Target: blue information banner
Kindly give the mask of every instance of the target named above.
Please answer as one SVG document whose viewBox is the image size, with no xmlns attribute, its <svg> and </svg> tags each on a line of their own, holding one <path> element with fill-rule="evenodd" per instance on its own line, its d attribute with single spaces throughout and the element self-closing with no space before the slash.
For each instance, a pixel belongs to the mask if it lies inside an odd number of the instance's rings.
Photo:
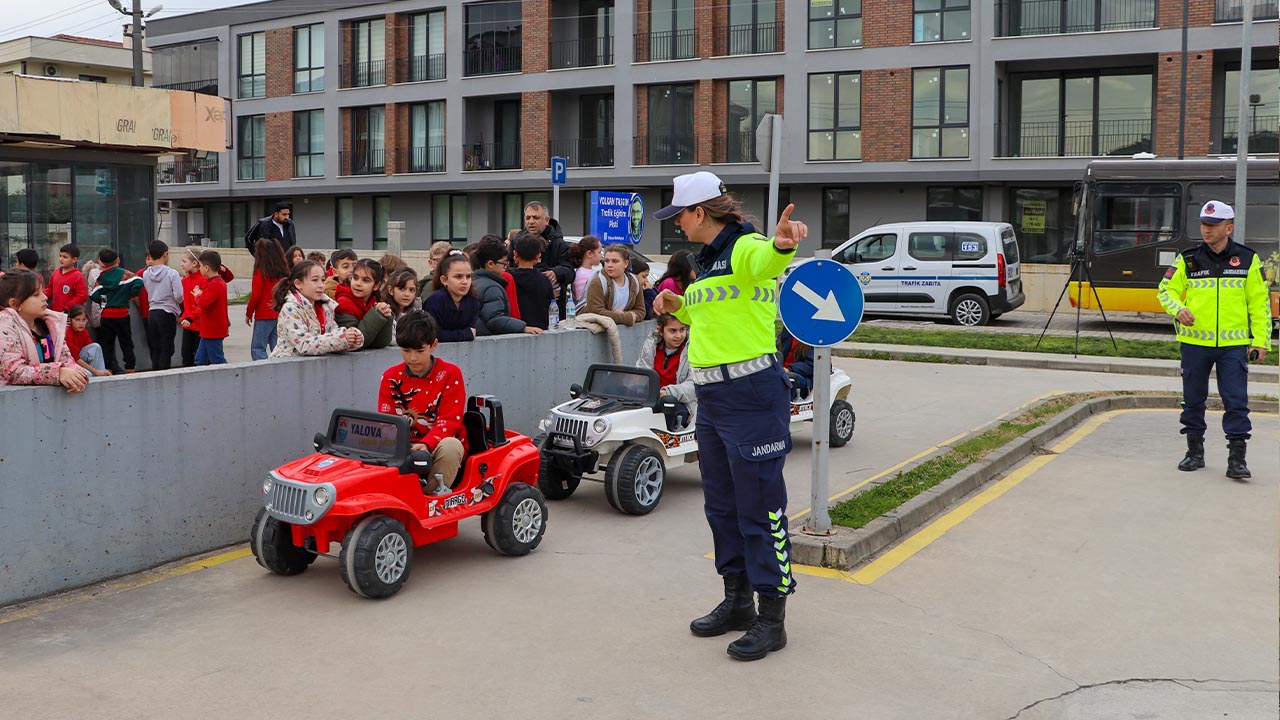
<svg viewBox="0 0 1280 720">
<path fill-rule="evenodd" d="M 590 214 L 589 233 L 600 239 L 602 245 L 619 244 L 639 245 L 643 236 L 644 222 L 644 209 L 642 197 L 637 193 L 594 191 L 590 192 Z"/>
</svg>

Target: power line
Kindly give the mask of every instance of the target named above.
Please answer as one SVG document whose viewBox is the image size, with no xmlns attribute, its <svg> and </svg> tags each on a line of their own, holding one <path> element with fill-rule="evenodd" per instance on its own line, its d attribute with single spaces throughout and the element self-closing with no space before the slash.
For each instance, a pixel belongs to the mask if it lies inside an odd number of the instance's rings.
<svg viewBox="0 0 1280 720">
<path fill-rule="evenodd" d="M 7 28 L 6 32 L 9 36 L 4 39 L 11 39 L 28 34 L 28 29 L 63 18 L 83 12 L 92 6 L 98 4 L 98 0 L 87 0 L 77 5 L 51 14 Z"/>
</svg>

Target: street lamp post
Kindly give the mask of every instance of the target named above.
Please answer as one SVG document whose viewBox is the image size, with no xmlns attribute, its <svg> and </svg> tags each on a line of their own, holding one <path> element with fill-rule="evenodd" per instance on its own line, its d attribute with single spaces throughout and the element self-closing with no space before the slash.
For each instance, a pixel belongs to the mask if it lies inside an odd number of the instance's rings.
<svg viewBox="0 0 1280 720">
<path fill-rule="evenodd" d="M 133 64 L 132 85 L 136 87 L 144 87 L 143 60 L 143 27 L 142 22 L 144 18 L 150 18 L 162 10 L 162 5 L 157 5 L 144 15 L 141 6 L 141 0 L 133 0 L 131 9 L 125 9 L 119 0 L 107 0 L 111 7 L 122 14 L 131 18 L 132 26 L 131 32 L 132 38 L 131 47 Z"/>
</svg>

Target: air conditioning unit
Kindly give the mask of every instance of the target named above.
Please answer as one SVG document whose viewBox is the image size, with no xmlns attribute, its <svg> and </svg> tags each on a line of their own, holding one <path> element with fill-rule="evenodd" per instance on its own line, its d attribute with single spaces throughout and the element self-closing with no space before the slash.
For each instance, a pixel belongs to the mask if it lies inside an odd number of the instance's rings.
<svg viewBox="0 0 1280 720">
<path fill-rule="evenodd" d="M 60 73 L 58 66 L 53 64 L 46 64 L 44 67 L 44 76 L 54 77 L 58 76 Z"/>
<path fill-rule="evenodd" d="M 157 200 L 157 211 L 161 214 L 166 214 L 171 212 L 172 208 L 172 200 Z"/>
</svg>

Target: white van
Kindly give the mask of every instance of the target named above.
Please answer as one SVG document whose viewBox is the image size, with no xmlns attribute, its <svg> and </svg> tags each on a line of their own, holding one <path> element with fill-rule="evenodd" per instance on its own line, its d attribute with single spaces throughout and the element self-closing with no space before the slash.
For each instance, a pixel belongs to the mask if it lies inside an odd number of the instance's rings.
<svg viewBox="0 0 1280 720">
<path fill-rule="evenodd" d="M 912 222 L 880 225 L 866 230 L 834 249 L 832 258 L 846 265 L 862 283 L 866 314 L 947 315 L 957 324 L 967 326 L 985 325 L 992 319 L 1021 306 L 1025 301 L 1020 278 L 1020 263 L 1014 228 L 1006 223 L 974 222 Z"/>
</svg>

